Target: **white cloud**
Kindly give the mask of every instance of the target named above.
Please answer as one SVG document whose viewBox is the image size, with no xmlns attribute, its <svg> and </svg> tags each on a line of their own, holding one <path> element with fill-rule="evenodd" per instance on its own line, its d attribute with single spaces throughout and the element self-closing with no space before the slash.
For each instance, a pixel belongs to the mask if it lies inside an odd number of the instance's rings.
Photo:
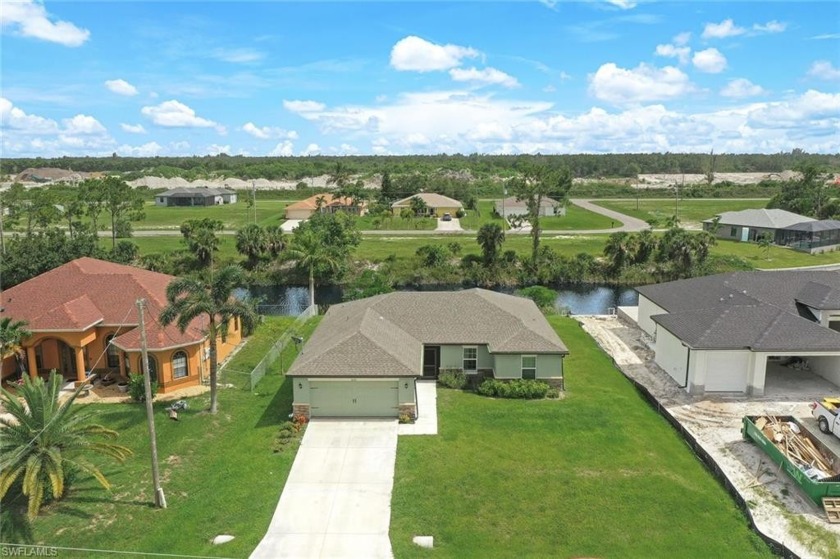
<svg viewBox="0 0 840 559">
<path fill-rule="evenodd" d="M 235 48 L 231 49 L 225 48 L 217 48 L 212 53 L 212 57 L 223 61 L 232 63 L 243 64 L 258 62 L 265 58 L 265 53 L 249 48 Z"/>
<path fill-rule="evenodd" d="M 840 33 L 829 33 L 825 34 L 821 34 L 810 37 L 810 39 L 815 40 L 835 40 L 840 39 Z"/>
<path fill-rule="evenodd" d="M 743 28 L 735 25 L 732 19 L 726 19 L 719 23 L 707 23 L 702 34 L 702 38 L 707 39 L 714 39 L 731 37 L 741 35 L 747 31 Z"/>
<path fill-rule="evenodd" d="M 390 59 L 391 66 L 397 70 L 404 71 L 415 71 L 422 72 L 446 70 L 459 66 L 464 58 L 476 58 L 481 54 L 473 48 L 449 44 L 441 45 L 430 42 L 416 36 L 408 36 L 398 41 L 392 48 Z"/>
<path fill-rule="evenodd" d="M 506 73 L 491 67 L 489 67 L 479 70 L 474 67 L 470 68 L 453 68 L 449 70 L 450 77 L 455 81 L 460 82 L 468 82 L 485 85 L 500 85 L 507 88 L 513 88 L 521 86 L 516 78 Z"/>
<path fill-rule="evenodd" d="M 691 38 L 691 32 L 683 32 L 673 37 L 673 43 L 678 46 L 683 46 L 688 44 Z"/>
<path fill-rule="evenodd" d="M 219 125 L 213 121 L 197 116 L 194 110 L 186 105 L 176 100 L 170 100 L 154 106 L 146 106 L 141 109 L 141 113 L 150 119 L 154 124 L 165 127 L 196 127 L 200 128 L 217 127 L 219 130 Z"/>
<path fill-rule="evenodd" d="M 90 34 L 88 30 L 80 28 L 72 23 L 63 21 L 54 21 L 41 3 L 37 3 L 32 0 L 15 0 L 3 2 L 0 12 L 0 27 L 9 28 L 18 35 L 56 43 L 71 47 L 79 47 L 89 39 Z"/>
<path fill-rule="evenodd" d="M 73 135 L 77 134 L 88 135 L 104 134 L 108 131 L 98 120 L 91 116 L 80 114 L 68 119 L 64 119 L 63 122 L 67 134 Z"/>
<path fill-rule="evenodd" d="M 812 63 L 808 71 L 808 76 L 824 80 L 840 80 L 840 69 L 836 68 L 831 61 L 825 60 L 820 60 Z"/>
<path fill-rule="evenodd" d="M 133 96 L 138 94 L 137 88 L 128 82 L 122 79 L 117 79 L 115 80 L 109 80 L 105 81 L 105 85 L 111 92 L 125 96 Z"/>
<path fill-rule="evenodd" d="M 609 4 L 625 10 L 634 8 L 637 4 L 637 2 L 630 0 L 604 0 Z"/>
<path fill-rule="evenodd" d="M 308 100 L 284 100 L 283 103 L 284 108 L 295 113 L 301 113 L 322 111 L 325 107 L 324 103 Z"/>
<path fill-rule="evenodd" d="M 289 157 L 294 155 L 294 145 L 291 140 L 286 140 L 282 142 L 277 144 L 268 154 L 269 156 L 282 157 Z"/>
<path fill-rule="evenodd" d="M 692 58 L 692 62 L 695 67 L 702 72 L 709 73 L 721 73 L 727 66 L 727 61 L 724 55 L 714 48 L 709 48 L 702 51 L 697 51 Z"/>
<path fill-rule="evenodd" d="M 743 98 L 756 96 L 764 94 L 765 90 L 761 86 L 754 84 L 749 80 L 744 78 L 738 78 L 730 81 L 721 89 L 720 94 L 725 97 L 736 98 Z"/>
<path fill-rule="evenodd" d="M 687 64 L 689 60 L 691 49 L 690 47 L 682 46 L 676 46 L 673 44 L 659 44 L 655 50 L 655 54 L 659 56 L 673 58 L 677 58 L 680 64 Z"/>
<path fill-rule="evenodd" d="M 119 146 L 116 150 L 117 153 L 122 156 L 133 157 L 150 157 L 158 155 L 163 151 L 163 147 L 156 142 L 152 141 L 139 146 L 131 146 L 126 144 Z"/>
<path fill-rule="evenodd" d="M 785 31 L 787 27 L 786 23 L 776 21 L 775 19 L 764 24 L 754 24 L 752 27 L 753 31 L 761 33 L 779 33 Z"/>
<path fill-rule="evenodd" d="M 121 123 L 120 126 L 122 130 L 129 133 L 138 134 L 145 134 L 146 132 L 145 128 L 140 124 L 133 125 L 129 124 Z"/>
<path fill-rule="evenodd" d="M 59 128 L 57 123 L 54 120 L 35 115 L 28 114 L 18 107 L 14 106 L 12 102 L 5 98 L 0 97 L 0 128 L 14 130 L 24 134 L 50 134 L 57 133 Z"/>
<path fill-rule="evenodd" d="M 305 156 L 320 155 L 321 149 L 318 144 L 310 143 L 306 148 L 306 149 L 301 152 L 300 155 Z"/>
<path fill-rule="evenodd" d="M 553 85 L 550 84 L 542 88 L 542 91 L 546 93 L 553 93 L 557 91 L 557 88 Z"/>
<path fill-rule="evenodd" d="M 258 139 L 274 139 L 278 138 L 297 139 L 298 135 L 295 130 L 288 131 L 281 128 L 264 126 L 266 127 L 260 127 L 251 122 L 249 122 L 242 126 L 243 131 Z"/>
<path fill-rule="evenodd" d="M 659 68 L 642 63 L 634 69 L 627 69 L 619 67 L 614 63 L 605 63 L 590 78 L 589 92 L 596 98 L 616 104 L 624 104 L 666 100 L 684 95 L 694 90 L 688 76 L 676 67 L 670 66 Z"/>
</svg>

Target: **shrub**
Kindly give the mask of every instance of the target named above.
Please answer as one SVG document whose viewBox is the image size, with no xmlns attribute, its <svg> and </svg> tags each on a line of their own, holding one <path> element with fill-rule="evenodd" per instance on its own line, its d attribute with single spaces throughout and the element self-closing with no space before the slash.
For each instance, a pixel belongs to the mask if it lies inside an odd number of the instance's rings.
<svg viewBox="0 0 840 559">
<path fill-rule="evenodd" d="M 459 389 L 463 389 L 467 383 L 466 375 L 462 369 L 441 369 L 438 378 L 438 383 L 448 388 Z"/>
<path fill-rule="evenodd" d="M 145 394 L 144 375 L 139 374 L 129 373 L 128 392 L 129 396 L 136 402 L 145 402 Z M 152 399 L 154 399 L 158 389 L 158 382 L 151 382 L 151 391 Z"/>
<path fill-rule="evenodd" d="M 545 310 L 553 308 L 558 295 L 557 291 L 538 285 L 527 287 L 519 290 L 518 294 L 534 301 L 538 307 Z"/>
<path fill-rule="evenodd" d="M 505 381 L 493 379 L 487 379 L 478 387 L 478 393 L 485 396 L 492 397 L 519 399 L 541 399 L 547 397 L 550 393 L 556 393 L 556 389 L 552 392 L 552 388 L 547 383 L 539 381 L 533 380 L 518 379 L 510 381 Z"/>
<path fill-rule="evenodd" d="M 404 413 L 401 413 L 398 418 L 398 422 L 401 424 L 407 424 L 414 423 L 414 421 L 412 417 L 408 414 Z"/>
<path fill-rule="evenodd" d="M 455 217 L 459 219 L 464 217 L 466 216 L 466 212 L 462 209 L 458 209 L 455 214 Z"/>
</svg>

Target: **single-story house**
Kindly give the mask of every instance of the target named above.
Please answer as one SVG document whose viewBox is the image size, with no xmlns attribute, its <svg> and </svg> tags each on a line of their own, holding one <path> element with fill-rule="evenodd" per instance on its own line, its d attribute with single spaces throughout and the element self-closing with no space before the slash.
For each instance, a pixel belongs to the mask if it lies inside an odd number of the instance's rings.
<svg viewBox="0 0 840 559">
<path fill-rule="evenodd" d="M 703 221 L 704 229 L 719 238 L 741 241 L 742 242 L 755 241 L 764 234 L 769 235 L 771 240 L 775 239 L 777 230 L 793 225 L 814 220 L 806 216 L 802 216 L 782 209 L 748 209 L 739 211 L 724 212 L 717 215 L 717 229 L 715 230 L 715 219 L 708 219 Z"/>
<path fill-rule="evenodd" d="M 775 243 L 782 246 L 787 246 L 799 251 L 814 253 L 830 251 L 840 248 L 840 220 L 825 220 L 815 221 L 811 220 L 795 224 L 776 231 Z"/>
<path fill-rule="evenodd" d="M 180 187 L 165 191 L 155 196 L 155 205 L 160 206 L 207 206 L 233 204 L 237 202 L 237 195 L 235 191 L 222 188 L 194 187 Z"/>
<path fill-rule="evenodd" d="M 403 208 L 407 208 L 411 209 L 411 200 L 416 197 L 421 199 L 425 203 L 427 207 L 425 215 L 430 216 L 442 217 L 445 213 L 449 213 L 454 217 L 459 210 L 463 210 L 463 204 L 459 201 L 440 194 L 422 192 L 397 201 L 392 204 L 392 211 L 395 215 L 399 215 Z"/>
<path fill-rule="evenodd" d="M 568 350 L 531 299 L 477 289 L 451 292 L 395 292 L 332 306 L 287 374 L 293 381 L 294 413 L 310 417 L 329 416 L 396 417 L 401 414 L 416 415 L 415 380 L 421 378 L 436 378 L 441 369 L 458 369 L 475 379 L 486 377 L 501 379 L 542 379 L 559 386 L 563 377 L 563 359 Z"/>
<path fill-rule="evenodd" d="M 528 209 L 525 202 L 515 197 L 509 197 L 495 203 L 495 212 L 500 216 L 506 218 L 524 216 L 528 216 Z M 539 212 L 539 216 L 564 216 L 566 213 L 566 206 L 549 197 L 545 197 L 541 200 Z"/>
<path fill-rule="evenodd" d="M 768 272 L 740 272 L 708 276 L 639 287 L 639 302 L 636 310 L 638 326 L 652 337 L 656 363 L 689 393 L 729 392 L 763 395 L 767 380 L 774 376 L 781 379 L 792 372 L 783 365 L 794 363 L 840 387 L 840 273 L 829 271 L 772 271 Z"/>
<path fill-rule="evenodd" d="M 328 193 L 323 193 L 292 203 L 285 208 L 285 218 L 288 220 L 304 220 L 309 218 L 317 211 L 324 213 L 334 213 L 340 211 L 355 215 L 364 215 L 367 211 L 367 202 L 363 201 L 357 202 L 348 197 L 338 197 Z"/>
<path fill-rule="evenodd" d="M 175 324 L 162 327 L 157 316 L 166 305 L 166 289 L 173 276 L 87 257 L 77 259 L 3 291 L 0 303 L 0 318 L 11 317 L 17 321 L 25 321 L 32 336 L 22 341 L 23 355 L 10 357 L 4 362 L 3 373 L 6 377 L 26 370 L 33 377 L 56 369 L 67 381 L 84 382 L 92 371 L 115 373 L 127 379 L 128 373 L 142 372 L 137 300 L 145 299 L 145 323 L 151 377 L 159 383 L 161 393 L 197 384 L 209 375 L 209 344 L 206 318 L 196 318 L 182 334 Z M 241 340 L 241 325 L 237 319 L 230 324 L 226 340 L 217 342 L 218 360 L 223 360 Z"/>
</svg>

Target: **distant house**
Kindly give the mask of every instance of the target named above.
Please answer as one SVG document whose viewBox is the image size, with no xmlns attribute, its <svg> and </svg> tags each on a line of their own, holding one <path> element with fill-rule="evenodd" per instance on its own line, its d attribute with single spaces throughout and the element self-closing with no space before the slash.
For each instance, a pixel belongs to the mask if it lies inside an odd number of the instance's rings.
<svg viewBox="0 0 840 559">
<path fill-rule="evenodd" d="M 166 290 L 173 276 L 86 257 L 77 259 L 3 291 L 0 318 L 26 321 L 31 336 L 22 341 L 23 357 L 7 356 L 3 369 L 3 375 L 17 374 L 19 366 L 33 376 L 45 375 L 54 368 L 67 382 L 84 383 L 92 371 L 100 373 L 111 372 L 127 379 L 128 374 L 142 371 L 140 335 L 135 301 L 140 298 L 146 299 L 146 334 L 151 378 L 159 383 L 161 392 L 200 384 L 209 372 L 209 343 L 206 317 L 195 318 L 183 332 L 174 324 L 165 327 L 160 324 L 159 314 L 166 305 Z M 219 361 L 223 360 L 242 339 L 239 320 L 232 320 L 225 339 L 218 338 L 217 348 Z"/>
<path fill-rule="evenodd" d="M 234 191 L 222 188 L 194 187 L 182 187 L 165 191 L 155 196 L 155 205 L 167 207 L 170 206 L 207 206 L 233 204 L 237 202 L 237 195 Z"/>
<path fill-rule="evenodd" d="M 285 218 L 288 220 L 302 220 L 310 218 L 317 211 L 324 213 L 334 213 L 340 211 L 355 215 L 364 215 L 367 211 L 367 203 L 363 201 L 355 201 L 348 197 L 337 197 L 332 194 L 326 193 L 315 195 L 291 204 L 285 208 Z"/>
<path fill-rule="evenodd" d="M 704 229 L 719 238 L 735 240 L 743 242 L 755 241 L 764 234 L 769 235 L 771 239 L 775 239 L 777 231 L 793 225 L 814 220 L 808 217 L 779 209 L 749 209 L 740 211 L 723 212 L 717 216 L 719 218 L 716 231 L 714 226 L 715 220 L 711 219 L 704 220 L 703 225 Z"/>
<path fill-rule="evenodd" d="M 459 201 L 437 193 L 419 193 L 412 196 L 394 202 L 391 207 L 394 214 L 397 215 L 405 208 L 411 209 L 411 200 L 416 197 L 421 199 L 427 205 L 426 215 L 440 217 L 447 213 L 454 215 L 459 210 L 463 210 L 463 204 Z"/>
<path fill-rule="evenodd" d="M 524 216 L 528 215 L 528 209 L 525 201 L 519 200 L 514 196 L 495 202 L 495 211 L 498 215 L 506 218 Z M 541 201 L 539 213 L 540 216 L 563 216 L 567 213 L 565 206 L 552 198 L 544 197 Z"/>
<path fill-rule="evenodd" d="M 415 381 L 422 378 L 436 379 L 441 370 L 459 369 L 471 378 L 538 379 L 550 384 L 562 385 L 564 371 L 563 360 L 569 351 L 537 307 L 530 299 L 475 288 L 456 292 L 395 292 L 331 306 L 286 376 L 293 379 L 293 412 L 309 417 L 397 417 L 402 414 L 417 416 Z"/>
<path fill-rule="evenodd" d="M 834 250 L 840 247 L 840 220 L 824 220 L 816 221 L 812 220 L 798 223 L 776 231 L 775 244 L 791 247 L 796 250 L 812 253 L 816 253 Z"/>
</svg>

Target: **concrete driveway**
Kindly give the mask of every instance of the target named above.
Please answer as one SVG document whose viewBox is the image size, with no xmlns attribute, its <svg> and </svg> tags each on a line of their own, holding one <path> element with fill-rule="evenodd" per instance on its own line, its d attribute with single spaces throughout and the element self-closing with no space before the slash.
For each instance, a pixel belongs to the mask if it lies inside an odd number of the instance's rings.
<svg viewBox="0 0 840 559">
<path fill-rule="evenodd" d="M 437 227 L 435 231 L 439 232 L 444 231 L 462 231 L 459 218 L 453 218 L 449 221 L 444 221 L 440 218 L 438 218 Z"/>
<path fill-rule="evenodd" d="M 397 441 L 397 421 L 393 419 L 367 419 L 347 420 L 315 419 L 308 426 L 266 535 L 251 555 L 252 559 L 303 558 L 393 558 L 389 537 L 390 509 Z"/>
</svg>

